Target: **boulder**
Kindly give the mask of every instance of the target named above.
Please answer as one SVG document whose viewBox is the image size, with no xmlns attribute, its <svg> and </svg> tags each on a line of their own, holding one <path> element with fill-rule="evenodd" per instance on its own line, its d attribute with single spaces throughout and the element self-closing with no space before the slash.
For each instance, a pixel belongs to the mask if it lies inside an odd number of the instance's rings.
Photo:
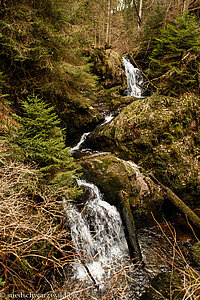
<svg viewBox="0 0 200 300">
<path fill-rule="evenodd" d="M 184 299 L 184 296 L 180 289 L 180 286 L 179 277 L 175 272 L 172 279 L 172 274 L 168 272 L 164 272 L 155 276 L 151 283 L 151 285 L 147 290 L 140 298 L 140 300 L 166 300 L 171 299 L 171 298 L 179 300 Z M 179 289 L 179 291 L 176 290 Z"/>
<path fill-rule="evenodd" d="M 111 49 L 95 48 L 92 54 L 91 55 L 91 60 L 93 63 L 92 71 L 97 75 L 100 77 L 100 82 L 103 86 L 103 87 L 107 89 L 111 88 L 115 86 L 122 86 L 122 90 L 126 85 L 126 77 L 121 58 L 120 58 L 119 54 Z"/>
<path fill-rule="evenodd" d="M 125 194 L 129 202 L 137 228 L 154 224 L 151 213 L 160 218 L 162 214 L 163 196 L 160 189 L 147 175 L 143 174 L 139 167 L 131 161 L 127 161 L 118 158 L 110 153 L 99 153 L 86 156 L 80 160 L 84 175 L 87 180 L 91 181 L 97 185 L 105 196 L 105 200 L 116 207 L 120 207 L 120 195 Z"/>
<path fill-rule="evenodd" d="M 197 207 L 200 203 L 200 161 L 199 157 L 200 141 L 200 132 L 199 128 L 200 120 L 200 99 L 192 94 L 183 95 L 180 99 L 167 97 L 155 94 L 150 97 L 145 99 L 134 99 L 132 103 L 123 109 L 119 115 L 108 124 L 103 127 L 99 127 L 90 137 L 88 141 L 88 146 L 95 148 L 98 144 L 98 150 L 109 151 L 126 160 L 131 159 L 146 170 L 151 170 L 158 179 L 165 185 L 169 187 L 193 208 Z"/>
</svg>

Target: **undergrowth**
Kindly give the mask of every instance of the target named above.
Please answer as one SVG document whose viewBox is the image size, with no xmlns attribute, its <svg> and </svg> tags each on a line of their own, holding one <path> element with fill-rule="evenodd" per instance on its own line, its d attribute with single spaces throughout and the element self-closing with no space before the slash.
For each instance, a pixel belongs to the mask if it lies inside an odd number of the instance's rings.
<svg viewBox="0 0 200 300">
<path fill-rule="evenodd" d="M 68 12 L 66 8 L 68 5 L 68 1 L 47 0 L 43 1 L 18 1 L 12 0 L 7 2 L 5 8 L 0 10 L 0 59 L 1 69 L 6 79 L 3 86 L 5 93 L 10 95 L 8 98 L 16 109 L 20 106 L 19 101 L 25 99 L 34 92 L 40 95 L 46 100 L 55 106 L 64 124 L 71 128 L 72 122 L 68 120 L 73 113 L 79 109 L 84 112 L 93 102 L 95 98 L 94 92 L 96 89 L 96 77 L 90 74 L 90 65 L 87 61 L 88 59 L 83 54 L 83 47 L 82 43 L 84 26 L 76 26 L 68 22 Z M 91 116 L 86 114 L 86 118 Z"/>
</svg>

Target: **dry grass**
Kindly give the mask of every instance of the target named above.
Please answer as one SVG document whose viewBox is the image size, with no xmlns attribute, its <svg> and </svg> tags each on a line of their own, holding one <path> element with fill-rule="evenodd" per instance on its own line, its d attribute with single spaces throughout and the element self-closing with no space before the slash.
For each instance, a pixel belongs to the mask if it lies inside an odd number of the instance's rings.
<svg viewBox="0 0 200 300">
<path fill-rule="evenodd" d="M 188 260 L 183 252 L 179 242 L 177 238 L 176 230 L 174 228 L 169 222 L 165 221 L 165 229 L 154 219 L 159 227 L 163 235 L 171 246 L 173 250 L 173 255 L 172 260 L 167 262 L 171 265 L 170 295 L 170 300 L 174 299 L 179 300 L 179 299 L 184 300 L 195 300 L 200 299 L 200 275 L 198 269 L 194 268 L 194 266 Z M 200 242 L 194 230 L 187 219 L 188 225 L 192 231 L 197 241 Z M 178 285 L 175 281 L 177 278 L 178 275 L 179 282 Z M 178 286 L 173 287 L 174 283 Z M 156 254 L 159 256 L 159 253 Z"/>
<path fill-rule="evenodd" d="M 65 214 L 63 208 L 63 200 L 57 197 L 57 193 L 46 187 L 41 188 L 38 184 L 38 172 L 35 167 L 14 161 L 10 157 L 9 152 L 13 149 L 9 149 L 8 145 L 1 141 L 0 144 L 0 267 L 0 293 L 10 294 L 17 293 L 30 293 L 37 294 L 38 299 L 45 297 L 48 299 L 48 295 L 57 294 L 56 298 L 65 299 L 104 299 L 126 299 L 126 293 L 129 289 L 129 282 L 134 280 L 132 274 L 133 270 L 132 265 L 128 262 L 120 263 L 116 266 L 112 265 L 107 267 L 112 274 L 109 279 L 102 280 L 101 285 L 105 286 L 106 290 L 101 293 L 99 289 L 99 284 L 92 280 L 90 272 L 84 280 L 79 282 L 73 276 L 72 267 L 78 258 L 85 268 L 88 258 L 85 254 L 75 249 L 71 241 L 70 235 L 66 225 Z M 95 260 L 99 260 L 96 258 L 89 258 Z"/>
<path fill-rule="evenodd" d="M 64 265 L 67 263 L 65 257 L 69 255 L 68 240 L 69 235 L 65 226 L 63 211 L 62 206 L 62 200 L 58 201 L 56 196 L 49 189 L 43 190 L 39 189 L 38 184 L 37 170 L 29 165 L 4 159 L 1 159 L 0 180 L 0 263 L 1 266 L 0 277 L 1 292 L 41 292 L 47 288 L 53 290 L 59 279 L 61 283 L 65 278 Z M 5 152 L 5 144 L 1 143 L 1 154 Z"/>
</svg>

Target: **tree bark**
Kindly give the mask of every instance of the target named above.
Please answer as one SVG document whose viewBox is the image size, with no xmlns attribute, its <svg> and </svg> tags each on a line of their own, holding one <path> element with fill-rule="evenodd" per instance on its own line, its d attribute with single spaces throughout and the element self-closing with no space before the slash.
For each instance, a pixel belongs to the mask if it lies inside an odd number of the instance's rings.
<svg viewBox="0 0 200 300">
<path fill-rule="evenodd" d="M 140 17 L 136 2 L 137 1 L 133 0 L 133 4 L 138 18 L 138 27 L 140 27 L 142 23 L 141 21 L 141 17 Z"/>
<path fill-rule="evenodd" d="M 128 200 L 126 192 L 125 193 L 122 189 L 119 194 L 120 204 L 120 209 L 122 221 L 124 225 L 125 229 L 125 233 L 128 246 L 130 254 L 130 257 L 135 260 L 135 262 L 143 261 L 142 260 L 142 256 L 139 245 L 137 237 L 137 233 L 134 221 L 133 216 L 131 212 L 129 200 Z"/>
</svg>

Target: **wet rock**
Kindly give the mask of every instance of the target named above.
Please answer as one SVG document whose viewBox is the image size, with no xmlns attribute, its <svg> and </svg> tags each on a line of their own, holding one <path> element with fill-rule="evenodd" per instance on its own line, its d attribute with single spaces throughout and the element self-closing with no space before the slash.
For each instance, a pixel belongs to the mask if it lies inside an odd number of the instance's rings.
<svg viewBox="0 0 200 300">
<path fill-rule="evenodd" d="M 122 90 L 126 85 L 126 76 L 123 68 L 122 61 L 118 53 L 117 53 L 111 49 L 95 48 L 92 54 L 91 55 L 91 60 L 94 64 L 92 70 L 92 71 L 100 77 L 100 81 L 104 87 L 104 88 L 108 89 L 118 85 L 122 86 Z"/>
<path fill-rule="evenodd" d="M 65 111 L 64 111 L 62 115 L 63 123 L 67 129 L 66 134 L 67 145 L 73 145 L 77 143 L 84 132 L 87 132 L 93 130 L 103 119 L 103 117 L 99 111 L 92 106 L 88 104 L 87 106 L 86 104 L 81 107 L 76 107 L 74 104 L 73 107 L 74 108 L 70 107 Z"/>
<path fill-rule="evenodd" d="M 186 95 L 179 99 L 162 96 L 155 94 L 150 97 L 145 99 L 133 99 L 132 103 L 122 110 L 120 114 L 111 122 L 102 128 L 98 128 L 91 136 L 88 142 L 90 146 L 94 148 L 98 145 L 98 149 L 105 151 L 110 151 L 124 159 L 131 159 L 146 170 L 151 170 L 158 179 L 165 185 L 169 187 L 193 208 L 197 207 L 200 202 L 200 159 L 199 155 L 200 141 L 200 132 L 199 128 L 200 118 L 200 99 L 193 95 Z"/>
<path fill-rule="evenodd" d="M 119 206 L 119 195 L 121 191 L 125 192 L 129 200 L 136 225 L 136 228 L 154 224 L 151 213 L 160 218 L 162 214 L 163 195 L 159 187 L 153 183 L 153 182 L 148 176 L 143 174 L 138 166 L 133 162 L 120 159 L 109 153 L 101 153 L 87 156 L 81 159 L 80 162 L 83 168 L 84 177 L 88 180 L 96 184 L 104 194 L 107 201 L 112 205 Z"/>
</svg>

